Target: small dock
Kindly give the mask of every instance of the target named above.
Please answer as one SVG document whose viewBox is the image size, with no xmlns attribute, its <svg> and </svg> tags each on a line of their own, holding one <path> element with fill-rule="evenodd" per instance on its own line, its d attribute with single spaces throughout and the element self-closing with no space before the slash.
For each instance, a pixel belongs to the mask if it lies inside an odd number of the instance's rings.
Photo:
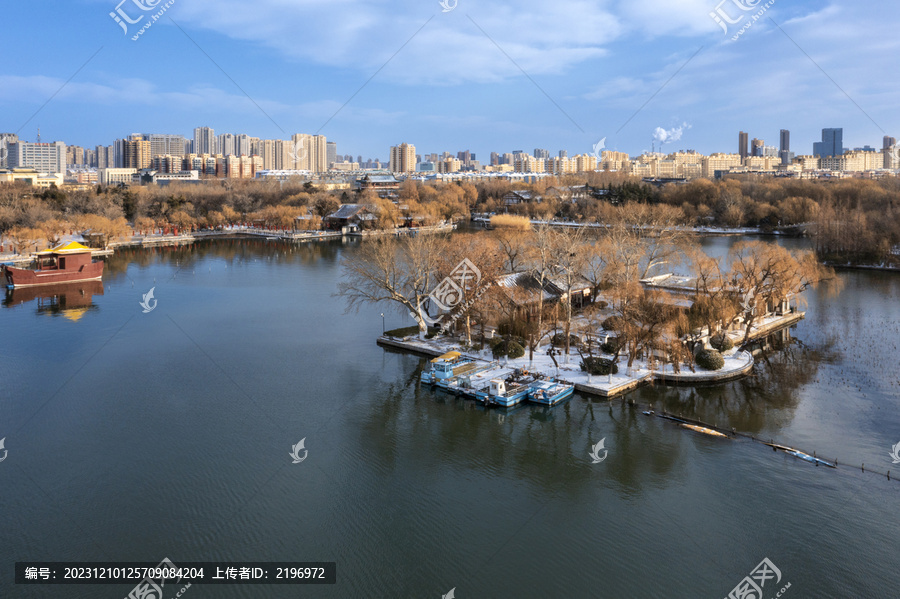
<svg viewBox="0 0 900 599">
<path fill-rule="evenodd" d="M 581 370 L 577 356 L 570 355 L 570 362 L 554 364 L 549 356 L 535 352 L 533 360 L 529 360 L 527 353 L 525 357 L 509 361 L 504 365 L 510 369 L 519 368 L 573 385 L 576 391 L 609 399 L 626 393 L 655 380 L 671 384 L 699 384 L 731 380 L 745 375 L 752 370 L 754 363 L 753 355 L 747 351 L 732 350 L 724 355 L 725 366 L 719 371 L 692 371 L 682 368 L 677 374 L 670 365 L 660 366 L 649 370 L 645 364 L 636 361 L 631 369 L 626 368 L 624 360 L 620 359 L 618 373 L 609 375 L 591 375 Z M 397 338 L 382 336 L 377 339 L 378 345 L 396 348 L 430 357 L 440 356 L 451 350 L 462 351 L 454 344 L 444 341 L 422 340 L 416 337 Z M 462 353 L 468 357 L 485 363 L 489 362 L 482 353 Z M 565 360 L 565 356 L 560 356 L 557 360 Z"/>
</svg>

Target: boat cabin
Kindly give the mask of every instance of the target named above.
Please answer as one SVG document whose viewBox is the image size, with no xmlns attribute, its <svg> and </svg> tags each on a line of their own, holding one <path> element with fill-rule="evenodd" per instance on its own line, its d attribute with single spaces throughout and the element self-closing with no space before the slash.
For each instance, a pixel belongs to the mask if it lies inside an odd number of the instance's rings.
<svg viewBox="0 0 900 599">
<path fill-rule="evenodd" d="M 51 271 L 78 271 L 82 266 L 90 264 L 92 261 L 91 249 L 76 242 L 72 242 L 44 251 L 35 253 L 35 259 L 38 267 L 37 270 L 42 272 Z"/>
</svg>

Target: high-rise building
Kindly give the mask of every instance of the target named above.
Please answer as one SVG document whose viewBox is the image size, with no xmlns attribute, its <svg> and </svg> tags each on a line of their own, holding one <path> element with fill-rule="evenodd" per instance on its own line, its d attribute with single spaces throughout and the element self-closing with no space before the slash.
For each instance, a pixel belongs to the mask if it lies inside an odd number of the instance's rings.
<svg viewBox="0 0 900 599">
<path fill-rule="evenodd" d="M 133 134 L 124 144 L 124 168 L 146 169 L 150 167 L 152 158 L 151 151 L 151 143 L 149 139 L 144 139 L 145 136 L 138 134 Z"/>
<path fill-rule="evenodd" d="M 537 159 L 541 160 L 545 160 L 549 158 L 550 154 L 548 150 L 539 148 L 535 148 L 533 156 Z"/>
<path fill-rule="evenodd" d="M 559 157 L 562 158 L 567 158 L 567 150 L 560 150 L 558 154 Z"/>
<path fill-rule="evenodd" d="M 199 127 L 194 129 L 193 146 L 193 153 L 198 155 L 205 154 L 214 154 L 219 153 L 217 147 L 217 142 L 214 129 L 207 127 Z"/>
<path fill-rule="evenodd" d="M 751 156 L 762 156 L 762 150 L 765 145 L 764 140 L 755 138 L 751 142 Z"/>
<path fill-rule="evenodd" d="M 531 156 L 524 155 L 520 158 L 517 158 L 514 162 L 514 170 L 517 172 L 526 172 L 533 173 L 545 171 L 545 160 L 536 158 Z"/>
<path fill-rule="evenodd" d="M 416 164 L 415 159 L 416 154 L 415 150 L 415 146 L 407 143 L 403 143 L 398 146 L 391 146 L 390 151 L 389 168 L 391 172 L 405 172 L 407 173 L 415 171 Z"/>
<path fill-rule="evenodd" d="M 275 143 L 274 169 L 279 170 L 291 170 L 295 168 L 293 144 L 290 140 L 273 140 Z"/>
<path fill-rule="evenodd" d="M 462 166 L 462 162 L 460 159 L 451 157 L 448 156 L 437 164 L 437 172 L 442 173 L 449 173 L 458 172 Z"/>
<path fill-rule="evenodd" d="M 8 163 L 9 147 L 10 145 L 19 141 L 17 134 L 11 133 L 0 133 L 0 168 L 8 168 Z"/>
<path fill-rule="evenodd" d="M 168 155 L 175 156 L 183 156 L 185 147 L 185 139 L 183 135 L 165 134 L 151 134 L 148 136 L 150 143 L 150 151 L 151 157 Z"/>
<path fill-rule="evenodd" d="M 289 154 L 288 159 L 293 159 L 294 166 L 292 168 L 300 170 L 307 170 L 313 172 L 322 172 L 327 171 L 327 140 L 325 136 L 319 135 L 302 134 L 298 133 L 293 135 L 291 140 L 293 145 Z"/>
<path fill-rule="evenodd" d="M 259 145 L 259 155 L 262 159 L 262 168 L 266 170 L 272 170 L 276 169 L 276 146 L 277 140 L 262 140 Z"/>
<path fill-rule="evenodd" d="M 10 168 L 32 168 L 41 173 L 53 174 L 54 173 L 66 173 L 66 144 L 60 141 L 48 143 L 33 143 L 18 141 L 9 145 L 7 149 L 8 153 L 7 161 Z"/>
<path fill-rule="evenodd" d="M 114 160 L 114 155 L 112 146 L 105 146 L 99 145 L 95 147 L 95 162 L 92 166 L 98 168 L 108 168 L 112 167 L 110 160 Z"/>
<path fill-rule="evenodd" d="M 182 156 L 162 155 L 157 155 L 152 158 L 150 168 L 159 172 L 166 173 L 177 173 L 183 170 L 183 163 Z"/>
<path fill-rule="evenodd" d="M 743 159 L 749 156 L 748 144 L 749 134 L 740 130 L 739 135 L 739 144 L 738 153 L 741 159 Z"/>
<path fill-rule="evenodd" d="M 337 146 L 336 142 L 326 142 L 326 167 L 331 168 L 332 163 L 338 162 L 337 157 Z"/>
<path fill-rule="evenodd" d="M 216 153 L 220 153 L 224 156 L 236 154 L 235 141 L 235 135 L 228 133 L 217 135 L 216 140 Z"/>
<path fill-rule="evenodd" d="M 781 164 L 786 166 L 792 163 L 794 155 L 790 150 L 790 134 L 789 130 L 781 129 L 779 139 L 780 139 L 779 148 L 779 156 L 781 160 Z"/>
<path fill-rule="evenodd" d="M 250 144 L 250 137 L 245 134 L 238 134 L 234 136 L 234 153 L 238 156 L 249 156 L 252 154 Z"/>
<path fill-rule="evenodd" d="M 109 168 L 124 168 L 125 144 L 126 139 L 116 139 L 113 144 L 113 153 L 110 157 L 111 164 Z"/>
<path fill-rule="evenodd" d="M 883 138 L 883 149 L 889 149 L 896 145 L 897 141 L 895 137 L 885 135 Z M 0 138 L 2 138 L 2 134 L 0 134 Z"/>
<path fill-rule="evenodd" d="M 66 165 L 81 166 L 85 165 L 85 151 L 83 147 L 79 146 L 67 146 L 67 150 Z"/>
<path fill-rule="evenodd" d="M 813 155 L 821 158 L 826 157 L 838 157 L 843 155 L 842 128 L 827 128 L 822 130 L 822 141 L 813 143 Z"/>
<path fill-rule="evenodd" d="M 779 149 L 780 152 L 790 152 L 790 134 L 789 130 L 781 129 L 779 137 L 780 140 Z"/>
</svg>

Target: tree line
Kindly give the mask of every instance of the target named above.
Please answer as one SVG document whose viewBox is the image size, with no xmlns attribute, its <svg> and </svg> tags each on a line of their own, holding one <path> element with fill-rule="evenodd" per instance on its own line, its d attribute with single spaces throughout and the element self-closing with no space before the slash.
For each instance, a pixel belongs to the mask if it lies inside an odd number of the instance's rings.
<svg viewBox="0 0 900 599">
<path fill-rule="evenodd" d="M 742 332 L 739 342 L 746 344 L 758 319 L 787 298 L 796 302 L 803 290 L 831 276 L 810 251 L 789 251 L 779 245 L 756 241 L 743 241 L 733 247 L 726 261 L 709 257 L 700 248 L 693 234 L 683 229 L 657 226 L 675 217 L 672 206 L 643 207 L 641 226 L 621 221 L 608 228 L 532 226 L 528 218 L 496 218 L 496 229 L 485 233 L 376 239 L 343 258 L 344 273 L 337 293 L 347 299 L 349 310 L 372 304 L 392 304 L 411 314 L 421 336 L 434 334 L 433 324 L 452 318 L 465 344 L 482 343 L 487 325 L 523 344 L 532 359 L 535 352 L 550 339 L 560 346 L 566 357 L 574 344 L 584 360 L 602 352 L 612 356 L 611 363 L 625 355 L 629 369 L 637 358 L 670 363 L 674 368 L 693 367 L 697 351 L 732 329 Z M 641 281 L 677 265 L 691 273 L 688 304 L 674 300 L 672 294 Z M 454 280 L 465 259 L 475 266 L 480 276 Z M 560 293 L 549 296 L 542 291 L 549 281 Z M 523 284 L 511 284 L 510 272 L 522 277 Z M 603 330 L 613 338 L 601 347 Z M 473 321 L 481 331 L 480 337 L 473 335 Z M 585 289 L 584 302 L 573 300 Z"/>
<path fill-rule="evenodd" d="M 620 173 L 595 172 L 545 178 L 531 185 L 500 180 L 452 183 L 403 182 L 395 198 L 383 198 L 371 191 L 325 190 L 298 179 L 284 181 L 224 180 L 195 185 L 173 183 L 169 186 L 99 187 L 88 191 L 40 190 L 22 183 L 0 185 L 0 234 L 35 246 L 53 237 L 52 220 L 76 229 L 82 216 L 91 215 L 104 219 L 93 222 L 114 236 L 125 230 L 216 228 L 247 221 L 271 228 L 322 228 L 322 219 L 347 203 L 365 204 L 374 217 L 366 225 L 383 228 L 466 219 L 472 213 L 506 213 L 540 220 L 555 219 L 608 225 L 627 220 L 642 206 L 670 206 L 672 226 L 755 227 L 765 232 L 777 230 L 814 235 L 819 259 L 853 263 L 898 264 L 900 241 L 900 181 L 895 177 L 814 181 L 744 175 L 715 181 L 704 179 L 656 187 Z M 510 205 L 504 200 L 510 191 L 530 191 L 530 201 Z"/>
</svg>

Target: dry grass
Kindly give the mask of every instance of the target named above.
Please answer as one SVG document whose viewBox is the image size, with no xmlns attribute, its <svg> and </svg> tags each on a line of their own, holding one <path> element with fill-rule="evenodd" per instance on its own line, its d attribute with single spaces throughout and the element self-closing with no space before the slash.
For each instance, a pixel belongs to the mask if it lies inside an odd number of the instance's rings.
<svg viewBox="0 0 900 599">
<path fill-rule="evenodd" d="M 490 222 L 492 226 L 506 228 L 522 230 L 524 231 L 531 230 L 531 223 L 528 217 L 505 214 L 491 216 Z"/>
</svg>

